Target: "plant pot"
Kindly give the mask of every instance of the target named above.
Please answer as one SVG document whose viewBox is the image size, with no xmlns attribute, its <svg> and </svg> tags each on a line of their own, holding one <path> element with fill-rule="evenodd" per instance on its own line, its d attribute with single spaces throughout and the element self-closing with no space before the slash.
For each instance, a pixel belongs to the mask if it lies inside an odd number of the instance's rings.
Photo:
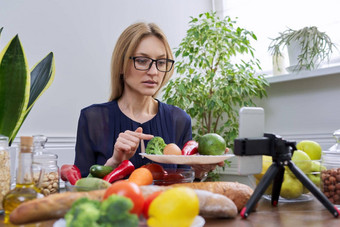
<svg viewBox="0 0 340 227">
<path fill-rule="evenodd" d="M 280 55 L 281 54 L 277 55 L 273 55 L 272 57 L 273 71 L 273 75 L 279 75 L 286 74 L 287 72 L 285 68 L 285 59 L 284 55 Z"/>
<path fill-rule="evenodd" d="M 290 66 L 285 69 L 289 72 L 296 72 L 302 70 L 306 70 L 307 68 L 306 66 L 313 62 L 313 65 L 318 65 L 318 59 L 313 59 L 309 56 L 305 57 L 307 58 L 302 59 L 302 62 L 299 62 L 299 57 L 302 53 L 301 45 L 300 44 L 298 40 L 292 40 L 288 46 L 287 44 L 287 48 Z M 313 45 L 312 41 L 310 44 L 311 48 Z"/>
</svg>

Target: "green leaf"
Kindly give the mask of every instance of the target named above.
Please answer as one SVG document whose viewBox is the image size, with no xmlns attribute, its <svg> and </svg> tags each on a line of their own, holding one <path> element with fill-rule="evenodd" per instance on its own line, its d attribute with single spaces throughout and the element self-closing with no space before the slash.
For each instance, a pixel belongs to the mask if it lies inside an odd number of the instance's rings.
<svg viewBox="0 0 340 227">
<path fill-rule="evenodd" d="M 0 30 L 0 36 L 1 38 L 1 33 L 3 29 L 3 27 L 1 27 Z"/>
<path fill-rule="evenodd" d="M 54 56 L 52 52 L 50 52 L 47 56 L 35 65 L 31 71 L 31 84 L 29 101 L 28 105 L 28 109 L 31 109 L 34 103 L 42 94 L 52 83 L 54 79 L 55 71 L 55 67 Z"/>
<path fill-rule="evenodd" d="M 28 115 L 31 109 L 36 101 L 45 91 L 52 83 L 54 79 L 55 73 L 55 67 L 54 56 L 52 52 L 51 52 L 33 67 L 30 74 L 31 79 L 29 100 L 27 108 L 25 111 L 25 115 L 21 122 L 18 122 L 19 126 L 14 132 L 12 138 L 13 139 L 14 139 L 24 121 Z"/>
<path fill-rule="evenodd" d="M 30 75 L 26 57 L 21 43 L 17 34 L 7 45 L 0 54 L 0 125 L 0 134 L 8 136 L 10 140 L 13 138 L 13 134 L 21 124 L 19 124 L 24 118 L 29 99 L 30 87 Z"/>
</svg>

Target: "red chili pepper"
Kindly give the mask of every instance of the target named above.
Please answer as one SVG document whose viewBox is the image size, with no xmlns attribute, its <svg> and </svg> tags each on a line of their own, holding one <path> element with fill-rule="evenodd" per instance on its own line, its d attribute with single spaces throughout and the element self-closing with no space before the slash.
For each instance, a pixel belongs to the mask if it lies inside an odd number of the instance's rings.
<svg viewBox="0 0 340 227">
<path fill-rule="evenodd" d="M 198 151 L 198 142 L 197 142 L 193 140 L 189 140 L 191 141 L 187 141 L 182 149 L 182 155 L 193 155 L 197 153 Z"/>
<path fill-rule="evenodd" d="M 107 181 L 110 183 L 114 182 L 115 181 L 119 180 L 132 173 L 135 169 L 134 165 L 128 160 L 124 160 L 121 164 L 110 173 L 103 178 L 103 180 Z"/>
<path fill-rule="evenodd" d="M 74 185 L 77 181 L 77 180 L 81 179 L 81 175 L 80 171 L 78 167 L 74 165 L 70 165 L 64 164 L 66 165 L 62 165 L 61 170 L 61 179 L 65 181 L 69 181 L 71 185 Z"/>
</svg>

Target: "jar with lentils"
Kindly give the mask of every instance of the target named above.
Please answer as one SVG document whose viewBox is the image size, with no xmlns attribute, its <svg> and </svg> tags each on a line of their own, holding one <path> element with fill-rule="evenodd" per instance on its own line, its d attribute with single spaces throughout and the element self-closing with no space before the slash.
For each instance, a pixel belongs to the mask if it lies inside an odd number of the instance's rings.
<svg viewBox="0 0 340 227">
<path fill-rule="evenodd" d="M 322 164 L 324 169 L 321 172 L 321 190 L 330 201 L 340 209 L 340 130 L 336 130 L 333 135 L 336 140 L 336 144 L 327 151 L 323 151 L 322 156 Z"/>
</svg>

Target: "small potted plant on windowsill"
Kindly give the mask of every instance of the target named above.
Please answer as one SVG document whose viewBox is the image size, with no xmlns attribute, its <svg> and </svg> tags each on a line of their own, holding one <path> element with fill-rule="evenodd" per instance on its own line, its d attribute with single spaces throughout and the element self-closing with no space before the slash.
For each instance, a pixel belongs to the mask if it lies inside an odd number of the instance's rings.
<svg viewBox="0 0 340 227">
<path fill-rule="evenodd" d="M 313 26 L 311 27 L 305 27 L 298 30 L 294 30 L 289 28 L 283 32 L 278 34 L 280 35 L 277 38 L 273 39 L 268 49 L 271 53 L 274 58 L 277 57 L 282 56 L 282 51 L 284 47 L 287 47 L 289 58 L 290 65 L 287 69 L 287 71 L 292 72 L 298 72 L 302 70 L 312 70 L 317 69 L 322 62 L 326 60 L 328 61 L 332 52 L 335 47 L 335 45 L 331 40 L 329 36 L 324 32 L 319 31 L 317 27 Z"/>
</svg>

